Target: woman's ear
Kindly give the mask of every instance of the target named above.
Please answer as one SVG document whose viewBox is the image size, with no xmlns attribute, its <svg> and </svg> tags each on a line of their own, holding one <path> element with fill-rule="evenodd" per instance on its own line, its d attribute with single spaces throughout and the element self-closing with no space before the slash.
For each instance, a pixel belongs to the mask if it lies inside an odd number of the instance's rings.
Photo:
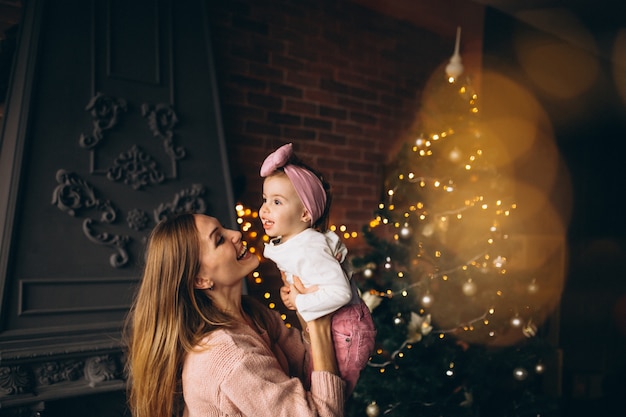
<svg viewBox="0 0 626 417">
<path fill-rule="evenodd" d="M 212 290 L 214 285 L 212 281 L 210 279 L 197 276 L 195 279 L 194 284 L 194 288 L 203 290 L 206 289 Z"/>
</svg>

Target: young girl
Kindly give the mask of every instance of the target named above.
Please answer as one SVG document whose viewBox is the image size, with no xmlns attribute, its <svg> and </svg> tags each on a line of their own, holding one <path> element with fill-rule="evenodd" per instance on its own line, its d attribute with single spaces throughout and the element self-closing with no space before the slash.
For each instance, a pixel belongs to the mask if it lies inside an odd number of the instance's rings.
<svg viewBox="0 0 626 417">
<path fill-rule="evenodd" d="M 265 232 L 270 238 L 264 249 L 264 256 L 274 261 L 282 272 L 287 282 L 298 289 L 299 281 L 294 281 L 294 277 L 299 278 L 307 290 L 280 293 L 287 308 L 295 309 L 306 322 L 333 312 L 332 326 L 335 349 L 340 374 L 346 382 L 346 395 L 350 394 L 356 385 L 360 372 L 367 363 L 374 346 L 375 330 L 369 310 L 360 297 L 346 260 L 347 250 L 334 232 L 326 230 L 331 198 L 328 184 L 315 172 L 295 157 L 291 143 L 281 147 L 267 157 L 259 173 L 265 178 L 263 186 L 263 203 L 259 212 Z"/>
</svg>

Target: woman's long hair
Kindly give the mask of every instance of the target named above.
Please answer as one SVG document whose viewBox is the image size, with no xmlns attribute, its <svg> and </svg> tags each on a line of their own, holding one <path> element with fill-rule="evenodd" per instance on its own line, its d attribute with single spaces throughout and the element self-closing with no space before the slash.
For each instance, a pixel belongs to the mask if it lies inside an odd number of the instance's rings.
<svg viewBox="0 0 626 417">
<path fill-rule="evenodd" d="M 127 349 L 128 402 L 134 417 L 169 417 L 181 415 L 183 410 L 181 374 L 185 353 L 191 350 L 208 333 L 217 328 L 234 325 L 233 319 L 213 306 L 210 297 L 193 287 L 200 268 L 200 244 L 193 214 L 186 213 L 161 221 L 150 234 L 147 247 L 143 277 L 127 319 L 125 330 Z"/>
</svg>

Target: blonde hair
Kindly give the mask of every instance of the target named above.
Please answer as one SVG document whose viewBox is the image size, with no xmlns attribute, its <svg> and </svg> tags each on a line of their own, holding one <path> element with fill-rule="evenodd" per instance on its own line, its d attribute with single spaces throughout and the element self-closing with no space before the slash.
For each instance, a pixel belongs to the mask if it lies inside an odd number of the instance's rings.
<svg viewBox="0 0 626 417">
<path fill-rule="evenodd" d="M 184 407 L 182 396 L 181 375 L 184 357 L 205 335 L 217 328 L 234 325 L 233 318 L 216 308 L 209 297 L 202 291 L 194 288 L 194 281 L 200 269 L 200 243 L 193 213 L 186 213 L 161 221 L 151 232 L 147 246 L 143 276 L 125 325 L 125 338 L 127 346 L 127 385 L 129 406 L 134 417 L 169 417 L 181 415 Z M 265 313 L 256 311 L 253 316 L 257 317 Z M 249 309 L 258 310 L 247 303 Z"/>
</svg>

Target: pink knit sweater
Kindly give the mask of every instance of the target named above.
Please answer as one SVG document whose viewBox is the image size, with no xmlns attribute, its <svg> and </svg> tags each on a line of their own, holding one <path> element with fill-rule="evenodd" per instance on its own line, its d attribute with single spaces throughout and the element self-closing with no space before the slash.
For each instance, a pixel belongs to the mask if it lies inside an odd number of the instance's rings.
<svg viewBox="0 0 626 417">
<path fill-rule="evenodd" d="M 277 313 L 269 331 L 258 334 L 248 326 L 218 330 L 207 336 L 195 350 L 187 355 L 183 367 L 182 380 L 185 405 L 184 417 L 242 416 L 259 417 L 304 417 L 308 416 L 331 417 L 343 417 L 344 393 L 344 383 L 338 376 L 328 372 L 315 371 L 311 373 L 310 388 L 306 382 L 309 362 L 308 345 L 303 342 L 300 332 L 286 327 Z"/>
</svg>

